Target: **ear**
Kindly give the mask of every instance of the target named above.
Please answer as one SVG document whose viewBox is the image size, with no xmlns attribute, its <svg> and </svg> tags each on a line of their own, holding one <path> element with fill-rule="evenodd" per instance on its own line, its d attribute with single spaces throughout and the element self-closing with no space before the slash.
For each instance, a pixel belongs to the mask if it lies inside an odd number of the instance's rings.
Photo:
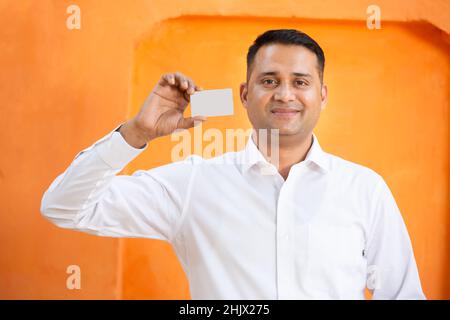
<svg viewBox="0 0 450 320">
<path fill-rule="evenodd" d="M 327 85 L 323 84 L 321 90 L 321 110 L 324 110 L 328 101 L 328 92 Z"/>
<path fill-rule="evenodd" d="M 242 103 L 245 109 L 246 107 L 247 109 L 247 101 L 248 87 L 246 82 L 244 82 L 240 84 L 240 98 Z"/>
</svg>

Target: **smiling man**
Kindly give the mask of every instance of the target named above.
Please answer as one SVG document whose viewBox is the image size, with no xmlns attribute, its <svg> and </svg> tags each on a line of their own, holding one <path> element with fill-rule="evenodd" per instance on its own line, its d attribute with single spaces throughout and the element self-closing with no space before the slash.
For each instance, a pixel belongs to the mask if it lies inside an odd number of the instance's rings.
<svg viewBox="0 0 450 320">
<path fill-rule="evenodd" d="M 247 53 L 247 81 L 240 86 L 240 97 L 255 131 L 265 130 L 267 140 L 277 139 L 279 143 L 279 161 L 276 166 L 257 134 L 251 135 L 244 150 L 207 160 L 195 156 L 157 168 L 136 171 L 132 176 L 117 175 L 128 163 L 147 148 L 152 153 L 151 141 L 181 128 L 189 128 L 206 118 L 182 116 L 192 94 L 200 89 L 193 80 L 180 73 L 163 75 L 148 97 L 137 115 L 77 155 L 70 166 L 54 181 L 44 195 L 41 207 L 42 214 L 58 226 L 101 236 L 150 238 L 168 241 L 173 247 L 188 277 L 192 299 L 363 299 L 366 286 L 373 294 L 373 299 L 424 299 L 412 247 L 405 224 L 390 190 L 382 177 L 372 170 L 323 151 L 313 130 L 327 101 L 327 88 L 323 81 L 325 60 L 322 48 L 311 38 L 298 30 L 270 30 L 257 38 Z"/>
<path fill-rule="evenodd" d="M 279 171 L 285 180 L 292 165 L 303 160 L 312 143 L 313 136 L 312 132 L 327 101 L 327 87 L 323 84 L 324 56 L 323 51 L 317 43 L 306 35 L 293 30 L 275 31 L 267 32 L 258 38 L 250 48 L 247 57 L 247 82 L 241 85 L 241 100 L 247 109 L 248 115 L 254 129 L 278 129 L 279 137 Z"/>
</svg>

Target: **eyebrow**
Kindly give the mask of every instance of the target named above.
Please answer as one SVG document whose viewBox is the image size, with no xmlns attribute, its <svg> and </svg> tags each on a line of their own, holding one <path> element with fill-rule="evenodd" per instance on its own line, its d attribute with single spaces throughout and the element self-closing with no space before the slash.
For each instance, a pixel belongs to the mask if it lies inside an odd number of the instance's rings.
<svg viewBox="0 0 450 320">
<path fill-rule="evenodd" d="M 293 75 L 297 77 L 301 77 L 312 78 L 312 75 L 307 73 L 304 73 L 294 72 L 290 74 Z M 278 72 L 273 71 L 269 71 L 267 72 L 263 72 L 258 75 L 258 77 L 269 76 L 267 75 L 273 76 L 278 74 Z"/>
</svg>

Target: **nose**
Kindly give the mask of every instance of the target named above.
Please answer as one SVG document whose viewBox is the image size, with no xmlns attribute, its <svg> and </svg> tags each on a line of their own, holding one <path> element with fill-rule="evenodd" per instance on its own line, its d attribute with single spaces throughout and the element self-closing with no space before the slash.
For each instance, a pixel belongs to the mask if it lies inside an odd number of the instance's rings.
<svg viewBox="0 0 450 320">
<path fill-rule="evenodd" d="M 295 100 L 295 95 L 289 85 L 285 84 L 278 87 L 277 90 L 274 95 L 274 99 L 283 102 L 287 102 Z"/>
</svg>

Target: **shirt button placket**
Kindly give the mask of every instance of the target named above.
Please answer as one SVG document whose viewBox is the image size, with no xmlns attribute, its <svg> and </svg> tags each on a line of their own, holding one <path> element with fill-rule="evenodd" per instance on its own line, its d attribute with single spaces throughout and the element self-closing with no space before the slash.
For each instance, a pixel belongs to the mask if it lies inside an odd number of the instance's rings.
<svg viewBox="0 0 450 320">
<path fill-rule="evenodd" d="M 292 240 L 289 233 L 290 227 L 293 222 L 291 218 L 292 216 L 291 211 L 292 209 L 290 205 L 291 201 L 289 199 L 291 196 L 289 190 L 288 182 L 285 182 L 280 191 L 277 208 L 277 235 L 276 239 L 277 243 L 277 277 L 278 299 L 292 299 L 292 294 L 291 296 L 293 281 L 293 260 L 290 241 Z"/>
</svg>

